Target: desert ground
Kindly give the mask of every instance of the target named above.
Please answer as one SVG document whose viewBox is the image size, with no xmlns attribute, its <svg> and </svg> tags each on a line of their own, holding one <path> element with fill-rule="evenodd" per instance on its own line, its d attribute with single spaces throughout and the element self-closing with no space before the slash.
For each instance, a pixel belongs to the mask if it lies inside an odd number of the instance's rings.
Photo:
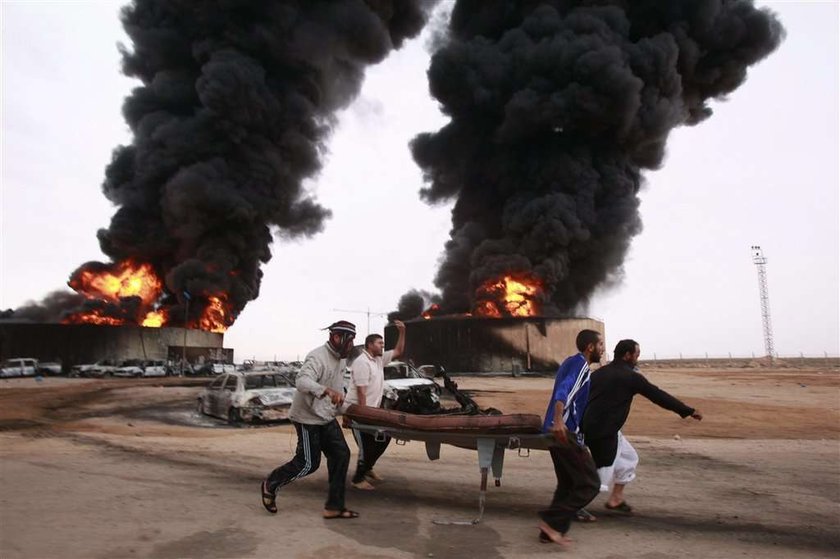
<svg viewBox="0 0 840 559">
<path fill-rule="evenodd" d="M 348 488 L 348 506 L 362 513 L 356 520 L 323 520 L 320 515 L 326 494 L 326 467 L 280 491 L 278 516 L 269 515 L 261 507 L 258 486 L 266 473 L 292 456 L 296 438 L 289 424 L 236 428 L 194 412 L 195 397 L 207 379 L 90 380 L 49 377 L 39 383 L 32 378 L 0 380 L 0 558 L 314 558 L 513 558 L 562 556 L 588 558 L 798 558 L 837 557 L 840 546 L 840 368 L 830 364 L 795 368 L 761 367 L 750 368 L 662 367 L 645 370 L 649 380 L 705 413 L 703 422 L 682 419 L 637 397 L 625 433 L 641 455 L 638 477 L 625 492 L 636 513 L 630 518 L 606 512 L 603 493 L 590 506 L 599 521 L 572 526 L 573 549 L 538 543 L 535 512 L 549 502 L 555 483 L 548 453 L 535 451 L 526 458 L 508 450 L 501 487 L 489 486 L 484 520 L 476 526 L 439 526 L 433 519 L 467 519 L 476 516 L 479 479 L 476 452 L 445 446 L 438 461 L 428 461 L 422 443 L 392 444 L 375 469 L 384 478 L 371 493 Z M 552 378 L 460 377 L 455 380 L 481 404 L 510 413 L 544 413 Z M 356 448 L 348 432 L 347 439 L 355 458 Z"/>
</svg>

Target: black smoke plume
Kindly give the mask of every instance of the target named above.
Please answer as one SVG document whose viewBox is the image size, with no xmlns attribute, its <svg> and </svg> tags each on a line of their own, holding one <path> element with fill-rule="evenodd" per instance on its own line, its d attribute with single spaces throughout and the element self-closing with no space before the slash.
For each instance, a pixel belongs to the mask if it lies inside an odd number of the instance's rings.
<svg viewBox="0 0 840 559">
<path fill-rule="evenodd" d="M 440 301 L 440 297 L 423 290 L 411 290 L 400 297 L 396 310 L 388 314 L 388 321 L 407 319 L 413 318 L 421 315 L 424 310 L 432 308 L 433 305 L 439 305 Z"/>
<path fill-rule="evenodd" d="M 544 315 L 583 311 L 595 289 L 621 279 L 623 261 L 632 237 L 641 231 L 638 194 L 644 169 L 656 169 L 662 162 L 669 133 L 678 125 L 696 125 L 713 114 L 708 100 L 722 98 L 746 80 L 747 68 L 772 52 L 782 41 L 784 30 L 771 11 L 755 8 L 750 0 L 526 1 L 498 0 L 456 0 L 449 24 L 428 70 L 430 90 L 451 120 L 440 131 L 418 135 L 410 146 L 428 185 L 420 194 L 429 204 L 455 199 L 450 236 L 435 282 L 442 296 L 440 313 L 472 312 L 478 286 L 510 273 L 540 279 L 544 289 L 538 305 Z"/>
<path fill-rule="evenodd" d="M 331 212 L 316 203 L 301 184 L 318 173 L 335 112 L 349 104 L 358 94 L 366 66 L 379 62 L 423 28 L 433 2 L 429 0 L 301 0 L 297 1 L 209 0 L 135 0 L 122 10 L 122 21 L 132 46 L 122 48 L 124 74 L 142 81 L 124 102 L 123 113 L 133 135 L 132 144 L 118 147 L 105 171 L 103 192 L 118 208 L 108 228 L 97 232 L 102 251 L 116 263 L 127 260 L 151 264 L 166 284 L 164 304 L 175 324 L 184 320 L 185 291 L 191 294 L 190 319 L 199 317 L 207 297 L 222 295 L 229 309 L 228 325 L 259 292 L 262 273 L 259 267 L 271 258 L 272 233 L 286 239 L 319 233 Z M 66 305 L 54 309 L 67 315 Z M 101 312 L 109 312 L 110 305 L 102 304 Z"/>
</svg>

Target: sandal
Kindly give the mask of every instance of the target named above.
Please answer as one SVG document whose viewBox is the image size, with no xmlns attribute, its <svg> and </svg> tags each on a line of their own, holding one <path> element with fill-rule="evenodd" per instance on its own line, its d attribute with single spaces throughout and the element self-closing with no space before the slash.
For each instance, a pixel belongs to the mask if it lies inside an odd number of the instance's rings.
<svg viewBox="0 0 840 559">
<path fill-rule="evenodd" d="M 586 523 L 597 522 L 597 517 L 590 513 L 585 509 L 582 508 L 577 511 L 574 517 L 576 521 Z"/>
<path fill-rule="evenodd" d="M 539 542 L 545 544 L 552 543 L 552 539 L 550 537 L 544 530 L 540 529 L 539 536 Z"/>
<path fill-rule="evenodd" d="M 328 516 L 326 514 L 322 517 L 325 519 L 352 519 L 357 518 L 360 516 L 358 512 L 347 509 L 342 509 L 339 511 L 329 511 L 336 513 Z"/>
<path fill-rule="evenodd" d="M 271 514 L 275 514 L 279 511 L 276 506 L 276 492 L 272 492 L 268 491 L 267 486 L 267 480 L 265 480 L 261 483 L 262 503 L 263 507 Z"/>
<path fill-rule="evenodd" d="M 609 503 L 605 503 L 605 508 L 611 511 L 618 512 L 626 514 L 632 514 L 633 509 L 630 505 L 625 502 L 627 501 L 623 501 L 617 505 L 613 506 L 609 505 Z"/>
</svg>

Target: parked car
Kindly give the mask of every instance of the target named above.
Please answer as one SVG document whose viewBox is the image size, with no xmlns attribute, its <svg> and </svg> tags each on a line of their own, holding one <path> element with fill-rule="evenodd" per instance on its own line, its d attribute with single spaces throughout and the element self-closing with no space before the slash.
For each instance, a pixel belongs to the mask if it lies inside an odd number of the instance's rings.
<svg viewBox="0 0 840 559">
<path fill-rule="evenodd" d="M 38 365 L 38 360 L 33 358 L 12 358 L 4 361 L 0 370 L 0 377 L 11 377 L 34 376 L 36 373 Z"/>
<path fill-rule="evenodd" d="M 116 377 L 132 377 L 136 378 L 145 377 L 159 377 L 167 375 L 166 363 L 163 361 L 132 359 L 125 361 L 110 374 Z"/>
<path fill-rule="evenodd" d="M 70 371 L 69 376 L 74 377 L 99 377 L 110 376 L 117 369 L 118 363 L 113 360 L 105 359 L 92 364 L 82 364 L 73 366 Z"/>
<path fill-rule="evenodd" d="M 60 375 L 62 372 L 62 364 L 57 362 L 39 362 L 37 369 L 38 372 L 43 375 Z"/>
<path fill-rule="evenodd" d="M 168 376 L 170 372 L 166 362 L 162 360 L 150 360 L 143 363 L 143 376 L 149 377 Z"/>
<path fill-rule="evenodd" d="M 286 374 L 270 371 L 261 371 L 257 372 L 240 372 L 224 373 L 213 381 L 202 391 L 197 400 L 197 409 L 199 413 L 227 419 L 231 424 L 275 421 L 288 419 L 289 410 L 296 390 Z"/>
<path fill-rule="evenodd" d="M 384 384 L 383 399 L 381 407 L 390 409 L 394 407 L 400 396 L 410 391 L 427 391 L 429 399 L 436 404 L 440 402 L 441 387 L 437 382 L 421 373 L 410 364 L 402 361 L 391 361 L 384 369 Z"/>
<path fill-rule="evenodd" d="M 195 374 L 209 376 L 235 372 L 236 368 L 234 364 L 221 361 L 209 360 L 202 364 L 193 366 Z"/>
<path fill-rule="evenodd" d="M 441 391 L 441 386 L 431 378 L 420 372 L 410 364 L 402 361 L 392 361 L 384 367 L 384 381 L 382 407 L 388 409 L 393 409 L 399 399 L 400 395 L 406 396 L 409 391 L 423 391 L 428 392 L 428 398 L 432 404 L 439 404 Z M 351 365 L 360 352 L 353 351 L 348 361 L 344 374 L 346 387 L 348 387 L 351 375 Z M 360 348 L 364 346 L 356 346 Z"/>
</svg>

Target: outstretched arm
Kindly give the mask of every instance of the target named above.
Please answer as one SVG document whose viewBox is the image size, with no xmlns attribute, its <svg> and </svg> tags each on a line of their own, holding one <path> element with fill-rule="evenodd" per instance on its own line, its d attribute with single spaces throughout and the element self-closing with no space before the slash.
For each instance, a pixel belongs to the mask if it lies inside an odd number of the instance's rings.
<svg viewBox="0 0 840 559">
<path fill-rule="evenodd" d="M 636 392 L 642 395 L 655 404 L 665 409 L 675 412 L 684 418 L 690 416 L 697 420 L 702 419 L 702 415 L 693 408 L 688 406 L 678 399 L 651 383 L 640 373 L 633 373 L 635 376 Z"/>
</svg>

